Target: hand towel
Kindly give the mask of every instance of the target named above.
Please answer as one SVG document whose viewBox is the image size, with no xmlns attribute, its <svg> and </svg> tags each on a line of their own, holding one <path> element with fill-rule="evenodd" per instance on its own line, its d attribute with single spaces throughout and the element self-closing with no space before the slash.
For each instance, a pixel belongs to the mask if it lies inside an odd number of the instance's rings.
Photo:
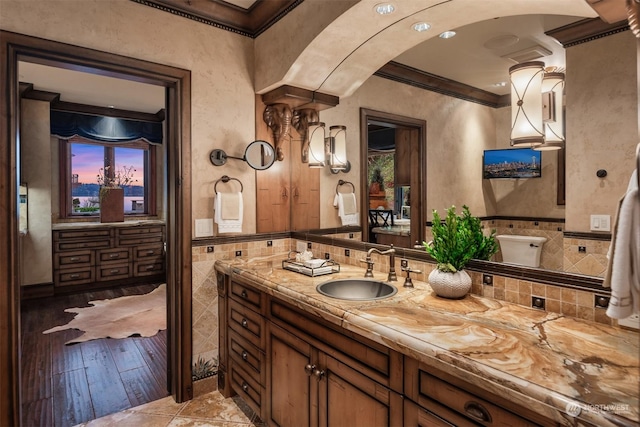
<svg viewBox="0 0 640 427">
<path fill-rule="evenodd" d="M 357 210 L 355 194 L 353 193 L 337 193 L 334 199 L 334 206 L 338 208 L 338 214 L 342 222 L 342 226 L 351 225 L 359 225 L 359 214 Z"/>
<path fill-rule="evenodd" d="M 611 297 L 606 313 L 610 318 L 622 319 L 640 311 L 640 198 L 637 175 L 640 171 L 636 170 L 632 175 L 626 194 L 620 200 L 611 244 L 608 255 L 608 266 L 603 285 L 611 288 Z"/>
<path fill-rule="evenodd" d="M 214 220 L 218 226 L 218 233 L 242 233 L 243 207 L 243 202 L 242 193 L 238 192 L 239 193 L 216 193 L 214 204 Z"/>
</svg>

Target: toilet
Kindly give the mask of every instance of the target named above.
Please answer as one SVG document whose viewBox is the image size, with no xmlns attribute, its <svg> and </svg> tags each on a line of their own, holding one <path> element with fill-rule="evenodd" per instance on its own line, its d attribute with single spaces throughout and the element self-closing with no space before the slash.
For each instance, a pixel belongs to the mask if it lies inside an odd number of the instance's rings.
<svg viewBox="0 0 640 427">
<path fill-rule="evenodd" d="M 497 235 L 496 237 L 499 242 L 502 254 L 503 262 L 506 263 L 534 267 L 539 267 L 542 248 L 547 239 L 544 237 L 516 235 Z"/>
</svg>

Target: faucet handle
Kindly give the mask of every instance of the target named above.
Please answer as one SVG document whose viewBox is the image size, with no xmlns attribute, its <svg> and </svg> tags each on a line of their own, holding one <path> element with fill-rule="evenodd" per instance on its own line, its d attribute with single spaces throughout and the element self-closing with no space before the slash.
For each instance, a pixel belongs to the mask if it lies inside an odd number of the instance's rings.
<svg viewBox="0 0 640 427">
<path fill-rule="evenodd" d="M 364 276 L 365 278 L 369 278 L 373 277 L 373 269 L 374 263 L 371 258 L 368 255 L 366 259 L 361 259 L 358 261 L 365 263 L 367 263 L 367 269 Z"/>
<path fill-rule="evenodd" d="M 423 272 L 420 270 L 414 270 L 407 266 L 402 266 L 401 269 L 406 272 L 406 276 L 405 281 L 403 287 L 414 288 L 412 280 L 410 276 L 410 273 L 417 273 L 419 274 Z"/>
</svg>

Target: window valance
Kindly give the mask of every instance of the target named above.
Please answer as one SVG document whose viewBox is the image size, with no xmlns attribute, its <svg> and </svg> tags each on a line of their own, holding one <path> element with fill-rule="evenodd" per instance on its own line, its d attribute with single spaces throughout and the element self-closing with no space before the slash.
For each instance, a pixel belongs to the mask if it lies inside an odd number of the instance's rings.
<svg viewBox="0 0 640 427">
<path fill-rule="evenodd" d="M 161 122 L 147 122 L 120 118 L 101 116 L 63 111 L 51 110 L 50 117 L 51 134 L 62 139 L 69 139 L 75 136 L 79 136 L 94 140 L 105 142 L 122 143 L 143 139 L 152 144 L 163 144 L 163 128 Z"/>
</svg>

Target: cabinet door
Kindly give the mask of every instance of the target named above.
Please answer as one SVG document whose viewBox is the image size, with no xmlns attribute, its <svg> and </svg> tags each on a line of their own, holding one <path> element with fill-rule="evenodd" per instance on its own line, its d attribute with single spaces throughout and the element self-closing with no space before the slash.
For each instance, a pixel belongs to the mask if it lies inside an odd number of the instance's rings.
<svg viewBox="0 0 640 427">
<path fill-rule="evenodd" d="M 307 163 L 302 163 L 301 158 L 302 144 L 297 141 L 293 141 L 291 147 L 291 231 L 314 229 L 320 228 L 320 169 L 316 168 L 310 168 Z"/>
<path fill-rule="evenodd" d="M 320 427 L 346 426 L 357 427 L 382 427 L 403 425 L 403 404 L 401 395 L 392 391 L 335 359 L 324 353 L 319 353 L 318 368 L 321 375 L 312 375 L 313 379 L 319 381 L 319 398 L 318 402 L 319 418 Z"/>
<path fill-rule="evenodd" d="M 317 381 L 311 377 L 316 366 L 312 366 L 313 350 L 309 344 L 274 325 L 269 323 L 269 328 L 267 348 L 267 402 L 270 402 L 267 412 L 269 424 L 282 427 L 294 427 L 317 426 L 317 419 L 312 410 L 317 397 Z"/>
</svg>

